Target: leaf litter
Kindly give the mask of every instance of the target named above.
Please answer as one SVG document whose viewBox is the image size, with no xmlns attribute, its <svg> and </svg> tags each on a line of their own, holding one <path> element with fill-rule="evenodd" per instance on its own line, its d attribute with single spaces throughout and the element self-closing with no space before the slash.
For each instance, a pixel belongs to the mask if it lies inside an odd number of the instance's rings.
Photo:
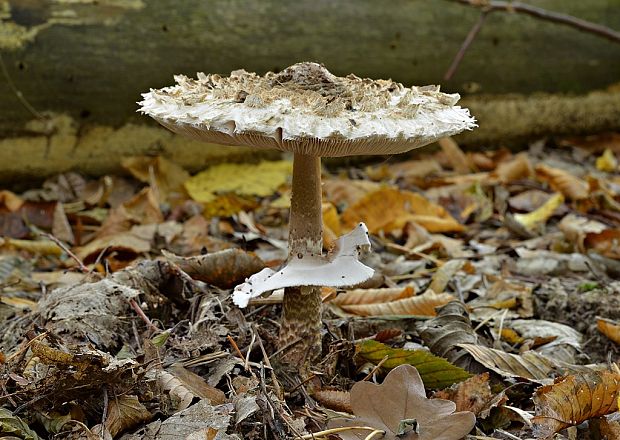
<svg viewBox="0 0 620 440">
<path fill-rule="evenodd" d="M 73 172 L 62 174 L 26 191 L 0 189 L 0 436 L 21 439 L 240 439 L 299 438 L 334 439 L 397 438 L 457 440 L 461 438 L 618 438 L 618 361 L 620 337 L 620 176 L 617 137 L 537 142 L 516 155 L 505 149 L 466 153 L 451 139 L 442 140 L 439 151 L 362 167 L 331 165 L 324 170 L 324 224 L 325 280 L 341 269 L 339 236 L 364 221 L 371 234 L 360 243 L 373 251 L 360 254 L 360 265 L 375 270 L 370 279 L 356 286 L 339 282 L 322 290 L 324 305 L 323 356 L 309 377 L 283 367 L 287 348 L 278 346 L 279 287 L 286 286 L 299 267 L 261 293 L 276 293 L 248 298 L 249 308 L 237 309 L 232 298 L 234 288 L 263 270 L 268 278 L 285 267 L 291 162 L 214 166 L 194 176 L 164 157 L 128 157 L 122 163 L 132 177 L 106 176 L 94 180 Z"/>
</svg>

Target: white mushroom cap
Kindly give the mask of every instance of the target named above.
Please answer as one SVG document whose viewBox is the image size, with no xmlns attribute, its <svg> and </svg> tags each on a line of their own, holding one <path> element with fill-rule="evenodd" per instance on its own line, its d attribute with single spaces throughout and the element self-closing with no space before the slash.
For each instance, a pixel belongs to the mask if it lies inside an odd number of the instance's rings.
<svg viewBox="0 0 620 440">
<path fill-rule="evenodd" d="M 362 79 L 354 75 L 338 77 L 330 73 L 324 66 L 314 63 L 298 63 L 277 74 L 270 72 L 262 77 L 244 70 L 233 71 L 228 77 L 198 73 L 198 80 L 181 75 L 175 76 L 177 85 L 144 93 L 140 111 L 149 115 L 171 130 L 204 141 L 228 145 L 243 145 L 265 148 L 272 148 L 308 155 L 329 157 L 402 153 L 428 144 L 442 137 L 453 135 L 476 126 L 468 110 L 455 105 L 460 98 L 458 94 L 444 94 L 435 86 L 405 88 L 402 84 L 388 80 Z"/>
</svg>

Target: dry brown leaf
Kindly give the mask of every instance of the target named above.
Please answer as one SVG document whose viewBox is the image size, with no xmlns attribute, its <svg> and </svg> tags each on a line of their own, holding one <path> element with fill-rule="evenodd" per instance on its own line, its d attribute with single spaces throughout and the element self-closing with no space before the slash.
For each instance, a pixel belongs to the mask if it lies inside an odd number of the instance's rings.
<svg viewBox="0 0 620 440">
<path fill-rule="evenodd" d="M 254 254 L 238 249 L 226 249 L 221 251 L 193 257 L 179 257 L 168 251 L 162 250 L 162 254 L 171 262 L 177 265 L 192 278 L 208 283 L 221 288 L 231 288 L 242 282 L 248 277 L 262 270 L 265 266 L 262 260 Z"/>
<path fill-rule="evenodd" d="M 533 398 L 536 409 L 536 415 L 532 420 L 534 424 L 534 433 L 537 438 L 549 439 L 557 432 L 569 426 L 576 426 L 589 419 L 604 416 L 618 410 L 618 398 L 620 394 L 620 375 L 609 371 L 593 371 L 586 373 L 567 376 L 559 379 L 552 385 L 543 386 L 537 390 Z"/>
<path fill-rule="evenodd" d="M 136 395 L 119 395 L 109 400 L 108 410 L 105 422 L 105 426 L 113 438 L 119 433 L 130 429 L 150 420 L 153 416 L 138 399 Z"/>
<path fill-rule="evenodd" d="M 322 189 L 324 196 L 324 200 L 331 203 L 340 208 L 352 205 L 367 194 L 381 188 L 382 184 L 365 180 L 335 179 L 326 179 L 322 185 Z"/>
<path fill-rule="evenodd" d="M 402 191 L 392 188 L 383 188 L 368 194 L 346 209 L 341 216 L 342 223 L 347 228 L 353 228 L 361 221 L 365 223 L 372 234 L 380 231 L 389 232 L 402 229 L 407 222 L 413 221 L 424 227 L 430 232 L 456 232 L 464 230 L 463 226 L 450 216 L 444 208 L 431 202 L 419 194 L 408 191 Z"/>
<path fill-rule="evenodd" d="M 228 401 L 228 400 L 224 392 L 208 384 L 205 379 L 180 365 L 175 363 L 170 366 L 168 370 L 184 383 L 187 388 L 195 395 L 203 399 L 207 399 L 212 405 L 219 405 Z"/>
<path fill-rule="evenodd" d="M 160 210 L 158 200 L 151 188 L 147 187 L 133 197 L 116 208 L 112 209 L 97 234 L 97 238 L 116 234 L 130 230 L 134 225 L 157 224 L 164 221 L 163 215 Z"/>
<path fill-rule="evenodd" d="M 382 303 L 343 305 L 341 307 L 344 311 L 362 316 L 399 315 L 436 316 L 435 308 L 445 304 L 455 299 L 452 295 L 445 293 L 437 294 L 430 289 L 421 295 Z"/>
<path fill-rule="evenodd" d="M 515 156 L 515 157 L 508 161 L 500 163 L 490 176 L 491 179 L 498 179 L 500 182 L 505 183 L 511 182 L 516 180 L 528 178 L 534 174 L 531 163 L 526 153 L 522 153 Z"/>
<path fill-rule="evenodd" d="M 342 233 L 339 215 L 335 206 L 330 203 L 322 203 L 323 237 L 323 247 L 330 250 L 335 244 L 337 239 Z"/>
<path fill-rule="evenodd" d="M 455 402 L 457 411 L 469 411 L 477 415 L 486 407 L 488 402 L 493 398 L 489 382 L 489 373 L 484 373 L 472 377 L 462 382 L 455 384 L 448 388 L 434 393 L 432 398 L 437 398 L 449 400 Z"/>
<path fill-rule="evenodd" d="M 597 317 L 597 327 L 599 331 L 616 344 L 620 344 L 620 323 L 606 318 Z"/>
<path fill-rule="evenodd" d="M 471 170 L 468 158 L 463 152 L 455 141 L 450 137 L 439 139 L 438 143 L 451 166 L 454 171 L 460 174 L 468 174 Z"/>
<path fill-rule="evenodd" d="M 598 233 L 591 233 L 587 234 L 584 240 L 584 245 L 586 249 L 591 250 L 605 257 L 613 259 L 620 259 L 620 229 L 608 229 Z"/>
<path fill-rule="evenodd" d="M 433 354 L 447 359 L 455 365 L 473 372 L 472 363 L 475 363 L 470 355 L 463 349 L 457 346 L 461 343 L 477 344 L 477 336 L 473 329 L 466 307 L 461 301 L 453 301 L 436 310 L 438 316 L 425 322 L 419 329 L 419 333 L 421 337 Z"/>
<path fill-rule="evenodd" d="M 340 306 L 347 305 L 381 303 L 397 300 L 414 296 L 416 292 L 414 285 L 407 285 L 409 286 L 390 288 L 364 289 L 353 289 L 340 294 L 330 302 Z"/>
<path fill-rule="evenodd" d="M 436 272 L 433 276 L 430 284 L 428 288 L 435 292 L 444 292 L 445 289 L 450 281 L 451 281 L 458 271 L 462 269 L 465 264 L 465 260 L 451 260 L 442 265 Z"/>
<path fill-rule="evenodd" d="M 612 440 L 620 440 L 620 422 L 616 420 L 609 420 L 605 418 L 601 418 L 599 421 L 599 427 L 601 435 L 603 439 Z"/>
<path fill-rule="evenodd" d="M 536 166 L 536 174 L 539 179 L 548 183 L 553 190 L 561 192 L 566 197 L 573 200 L 578 200 L 587 198 L 589 195 L 589 188 L 587 182 L 571 174 L 564 170 L 547 166 L 548 165 L 540 164 Z"/>
<path fill-rule="evenodd" d="M 177 197 L 185 193 L 183 185 L 190 177 L 189 173 L 185 171 L 182 167 L 160 156 L 155 157 L 141 156 L 135 156 L 122 159 L 121 165 L 131 173 L 137 179 L 145 183 L 149 183 L 159 194 L 162 201 L 168 200 L 173 193 L 177 193 Z"/>
<path fill-rule="evenodd" d="M 342 412 L 352 413 L 353 411 L 351 404 L 351 397 L 350 392 L 335 390 L 318 390 L 313 393 L 312 397 L 317 400 L 320 404 L 329 409 Z"/>
<path fill-rule="evenodd" d="M 351 390 L 351 402 L 355 419 L 336 418 L 329 421 L 328 428 L 364 426 L 384 431 L 383 440 L 458 440 L 465 436 L 474 426 L 476 418 L 472 412 L 455 412 L 456 406 L 453 402 L 440 399 L 427 399 L 423 383 L 417 370 L 409 365 L 400 365 L 388 374 L 380 386 L 369 382 L 357 382 Z M 337 433 L 344 440 L 361 440 L 367 438 L 371 430 L 352 429 Z"/>
</svg>

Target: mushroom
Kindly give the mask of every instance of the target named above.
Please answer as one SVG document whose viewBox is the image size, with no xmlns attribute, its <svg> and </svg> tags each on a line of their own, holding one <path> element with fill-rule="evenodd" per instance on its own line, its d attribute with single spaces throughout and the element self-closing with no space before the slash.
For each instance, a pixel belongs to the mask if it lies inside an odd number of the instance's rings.
<svg viewBox="0 0 620 440">
<path fill-rule="evenodd" d="M 402 84 L 388 80 L 363 79 L 353 75 L 339 77 L 332 74 L 321 64 L 306 62 L 293 65 L 278 73 L 270 72 L 262 76 L 242 70 L 233 71 L 229 77 L 199 73 L 196 80 L 181 75 L 175 76 L 177 85 L 144 93 L 140 110 L 171 130 L 204 141 L 227 145 L 242 145 L 259 148 L 273 148 L 294 153 L 289 232 L 289 256 L 287 266 L 277 271 L 263 270 L 235 289 L 234 302 L 245 307 L 250 297 L 285 286 L 280 344 L 288 349 L 285 361 L 292 365 L 305 365 L 320 356 L 321 305 L 320 286 L 330 285 L 335 287 L 360 283 L 372 276 L 373 271 L 358 261 L 360 253 L 371 246 L 363 223 L 340 240 L 340 248 L 330 256 L 322 255 L 321 173 L 320 158 L 360 155 L 389 155 L 405 152 L 428 144 L 438 139 L 476 126 L 468 110 L 455 105 L 460 98 L 458 94 L 444 94 L 435 86 L 405 88 Z"/>
</svg>

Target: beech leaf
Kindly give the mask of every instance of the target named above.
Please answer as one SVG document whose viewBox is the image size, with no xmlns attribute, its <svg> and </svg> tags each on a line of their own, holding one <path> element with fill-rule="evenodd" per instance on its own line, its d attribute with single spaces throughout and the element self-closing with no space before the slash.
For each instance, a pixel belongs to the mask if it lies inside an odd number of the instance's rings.
<svg viewBox="0 0 620 440">
<path fill-rule="evenodd" d="M 456 403 L 441 399 L 427 399 L 424 386 L 418 370 L 410 365 L 402 365 L 388 373 L 381 385 L 363 381 L 355 384 L 351 391 L 351 403 L 355 419 L 335 418 L 328 423 L 329 428 L 364 426 L 374 428 L 385 432 L 383 440 L 458 440 L 465 436 L 474 427 L 476 419 L 472 412 L 456 412 Z M 369 432 L 366 430 L 353 429 L 337 433 L 344 440 L 355 440 L 367 438 Z"/>
<path fill-rule="evenodd" d="M 402 365 L 408 364 L 414 366 L 417 370 L 427 388 L 438 389 L 444 388 L 458 382 L 465 380 L 471 376 L 468 372 L 459 367 L 453 365 L 445 359 L 436 356 L 425 350 L 409 350 L 398 348 L 392 348 L 374 340 L 364 340 L 357 347 L 357 356 L 365 361 L 377 364 L 383 360 L 386 356 L 389 358 L 382 363 L 383 368 L 390 370 Z"/>
</svg>

